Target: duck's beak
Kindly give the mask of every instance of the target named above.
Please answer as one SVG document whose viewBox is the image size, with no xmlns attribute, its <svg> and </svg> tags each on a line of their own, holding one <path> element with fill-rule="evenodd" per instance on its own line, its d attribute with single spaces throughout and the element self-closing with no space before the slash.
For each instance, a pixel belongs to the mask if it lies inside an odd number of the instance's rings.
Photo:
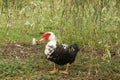
<svg viewBox="0 0 120 80">
<path fill-rule="evenodd" d="M 39 40 L 40 42 L 44 40 L 44 38 L 42 38 Z"/>
</svg>

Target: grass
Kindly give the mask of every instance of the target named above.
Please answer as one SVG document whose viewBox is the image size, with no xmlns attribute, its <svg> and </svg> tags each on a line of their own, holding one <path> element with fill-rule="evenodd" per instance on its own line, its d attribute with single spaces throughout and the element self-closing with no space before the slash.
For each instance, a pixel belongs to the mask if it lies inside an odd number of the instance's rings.
<svg viewBox="0 0 120 80">
<path fill-rule="evenodd" d="M 75 63 L 72 64 L 69 70 L 69 74 L 67 75 L 60 74 L 59 72 L 55 74 L 50 74 L 49 71 L 52 70 L 53 66 L 52 66 L 53 64 L 49 61 L 47 61 L 44 55 L 41 50 L 39 50 L 35 53 L 34 46 L 32 46 L 26 47 L 24 42 L 24 45 L 23 44 L 19 44 L 21 45 L 26 48 L 20 49 L 21 50 L 25 49 L 23 51 L 25 55 L 25 53 L 24 51 L 27 51 L 26 57 L 27 58 L 20 57 L 19 53 L 20 54 L 21 54 L 18 50 L 18 49 L 13 49 L 16 51 L 11 51 L 7 50 L 11 53 L 8 54 L 4 53 L 8 51 L 6 51 L 3 53 L 1 53 L 0 64 L 0 78 L 3 80 L 17 80 L 28 80 L 26 79 L 33 80 L 53 80 L 55 79 L 60 80 L 58 79 L 63 80 L 63 79 L 67 80 L 72 79 L 70 80 L 75 80 L 84 79 L 82 80 L 91 79 L 111 79 L 115 80 L 120 78 L 120 67 L 119 63 L 120 61 L 119 57 L 113 56 L 110 61 L 109 63 L 107 59 L 102 59 L 103 56 L 100 54 L 96 54 L 85 52 L 87 51 L 80 51 L 77 56 Z M 65 69 L 65 66 L 57 66 L 60 70 Z M 42 49 L 42 47 L 41 45 L 36 45 L 35 47 L 40 49 Z M 31 49 L 33 49 L 34 51 L 30 50 L 32 51 L 28 52 L 27 49 L 28 48 L 32 47 Z M 11 45 L 15 45 L 13 43 L 11 44 L 6 45 L 9 46 L 12 50 Z M 90 53 L 93 56 L 88 56 Z M 7 55 L 14 55 L 11 57 Z M 19 57 L 12 57 L 17 56 Z M 29 52 L 31 54 L 28 54 Z M 2 47 L 1 49 L 3 50 Z M 41 48 L 39 47 L 41 46 Z M 5 51 L 5 48 L 4 49 Z M 17 53 L 14 53 L 15 52 Z"/>
<path fill-rule="evenodd" d="M 59 1 L 51 0 L 44 0 L 46 1 L 38 0 L 33 0 L 35 1 L 30 0 L 18 1 L 18 2 L 11 0 L 7 5 L 5 1 L 0 1 L 0 17 L 1 15 L 0 22 L 0 79 L 7 80 L 52 80 L 56 79 L 61 80 L 79 80 L 96 79 L 94 80 L 103 79 L 111 79 L 116 80 L 120 78 L 120 65 L 119 67 L 120 58 L 119 60 L 120 54 L 120 27 L 119 29 L 120 21 L 120 13 L 119 8 L 120 8 L 118 0 L 108 0 L 100 1 L 102 0 L 97 0 L 93 2 L 88 0 L 87 1 L 83 0 L 79 1 L 80 0 L 57 0 Z M 58 39 L 58 43 L 68 43 L 77 42 L 80 47 L 80 51 L 73 66 L 71 66 L 69 75 L 64 75 L 59 73 L 52 75 L 47 72 L 52 69 L 52 64 L 44 58 L 43 49 L 45 45 L 40 43 L 34 47 L 30 45 L 33 38 L 40 39 L 41 33 L 46 31 L 51 31 L 55 33 Z M 17 44 L 24 46 L 21 48 L 14 46 Z M 63 67 L 58 68 L 64 69 Z"/>
</svg>

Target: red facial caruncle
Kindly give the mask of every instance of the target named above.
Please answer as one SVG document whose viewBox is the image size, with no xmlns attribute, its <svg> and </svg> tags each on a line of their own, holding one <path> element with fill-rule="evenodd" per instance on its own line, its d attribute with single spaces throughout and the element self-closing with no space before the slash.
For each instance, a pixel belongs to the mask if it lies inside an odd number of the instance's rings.
<svg viewBox="0 0 120 80">
<path fill-rule="evenodd" d="M 41 37 L 40 41 L 47 40 L 48 40 L 51 34 L 48 32 L 46 32 L 42 35 L 42 39 Z"/>
</svg>

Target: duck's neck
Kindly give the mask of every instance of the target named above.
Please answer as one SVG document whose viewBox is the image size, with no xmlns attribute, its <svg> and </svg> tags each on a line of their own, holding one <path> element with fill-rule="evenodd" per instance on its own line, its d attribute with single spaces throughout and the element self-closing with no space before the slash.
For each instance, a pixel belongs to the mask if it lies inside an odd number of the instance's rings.
<svg viewBox="0 0 120 80">
<path fill-rule="evenodd" d="M 50 40 L 47 44 L 45 48 L 45 54 L 47 57 L 48 59 L 52 53 L 53 53 L 55 48 L 57 47 L 56 44 L 56 40 Z"/>
<path fill-rule="evenodd" d="M 47 44 L 46 46 L 52 46 L 56 47 L 57 41 L 55 40 L 50 40 Z"/>
</svg>

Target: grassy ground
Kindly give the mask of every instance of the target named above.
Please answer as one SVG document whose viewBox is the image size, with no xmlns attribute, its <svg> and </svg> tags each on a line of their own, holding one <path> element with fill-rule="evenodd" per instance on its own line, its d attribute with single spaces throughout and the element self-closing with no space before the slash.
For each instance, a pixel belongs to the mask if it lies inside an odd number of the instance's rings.
<svg viewBox="0 0 120 80">
<path fill-rule="evenodd" d="M 4 3 L 5 2 L 0 1 L 0 53 L 0 79 L 3 80 L 110 80 L 108 79 L 115 80 L 119 80 L 120 76 L 120 34 L 120 12 L 119 8 L 120 8 L 118 0 L 97 0 L 93 2 L 89 1 L 81 0 L 82 1 L 76 0 L 57 0 L 59 1 L 51 0 L 25 0 L 18 2 L 11 0 L 8 4 Z M 46 42 L 35 45 L 36 46 L 31 45 L 32 39 L 35 38 L 39 40 L 41 33 L 47 31 L 52 31 L 56 34 L 59 43 L 69 43 L 76 42 L 79 44 L 80 50 L 75 61 L 70 68 L 68 75 L 64 75 L 59 73 L 53 74 L 49 74 L 49 71 L 53 69 L 53 64 L 49 61 L 47 61 L 43 53 Z M 58 66 L 59 69 L 66 69 L 62 66 Z"/>
<path fill-rule="evenodd" d="M 53 64 L 49 61 L 47 61 L 43 53 L 43 50 L 45 43 L 42 43 L 34 46 L 29 43 L 21 43 L 18 42 L 14 43 L 10 43 L 5 45 L 1 45 L 0 48 L 0 78 L 3 80 L 86 80 L 90 79 L 99 80 L 97 79 L 104 80 L 110 80 L 108 79 L 115 80 L 119 80 L 120 76 L 120 64 L 119 66 L 120 60 L 118 56 L 111 56 L 113 57 L 109 60 L 110 59 L 105 59 L 104 54 L 104 51 L 100 50 L 102 51 L 87 49 L 83 49 L 81 48 L 79 53 L 78 54 L 75 62 L 70 66 L 69 73 L 68 75 L 60 74 L 59 72 L 55 74 L 50 74 L 49 71 L 52 70 L 53 66 Z M 65 66 L 59 66 L 57 67 L 61 70 L 65 69 Z M 103 53 L 103 54 L 99 54 L 100 52 Z"/>
</svg>

